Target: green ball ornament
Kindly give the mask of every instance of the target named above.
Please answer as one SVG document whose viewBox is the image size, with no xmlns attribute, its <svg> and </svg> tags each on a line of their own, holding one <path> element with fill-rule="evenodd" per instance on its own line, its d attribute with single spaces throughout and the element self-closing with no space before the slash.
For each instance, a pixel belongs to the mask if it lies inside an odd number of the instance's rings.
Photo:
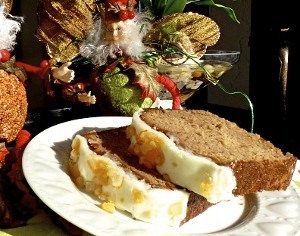
<svg viewBox="0 0 300 236">
<path fill-rule="evenodd" d="M 117 67 L 112 71 L 105 73 L 101 81 L 101 85 L 104 90 L 104 93 L 109 97 L 112 107 L 126 116 L 130 116 L 136 111 L 140 108 L 149 108 L 153 103 L 151 98 L 142 98 L 141 94 L 142 92 L 141 88 L 137 85 L 132 85 L 133 79 L 127 75 L 120 72 L 122 71 Z"/>
</svg>

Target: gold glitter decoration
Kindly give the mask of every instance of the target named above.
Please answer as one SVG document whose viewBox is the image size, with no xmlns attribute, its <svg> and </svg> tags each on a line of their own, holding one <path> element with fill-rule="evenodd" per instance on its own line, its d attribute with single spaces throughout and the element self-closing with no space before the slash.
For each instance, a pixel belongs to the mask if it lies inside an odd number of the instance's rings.
<svg viewBox="0 0 300 236">
<path fill-rule="evenodd" d="M 152 30 L 145 36 L 144 42 L 155 42 L 168 43 L 172 44 L 176 46 L 180 49 L 190 54 L 196 54 L 198 57 L 205 53 L 207 46 L 211 46 L 217 43 L 220 37 L 220 29 L 218 25 L 210 18 L 200 14 L 194 13 L 177 13 L 175 14 L 169 15 L 159 20 L 154 24 Z"/>
<path fill-rule="evenodd" d="M 11 11 L 13 3 L 13 0 L 0 0 L 0 7 L 1 5 L 4 6 L 4 13 L 7 14 Z"/>
<path fill-rule="evenodd" d="M 23 83 L 13 74 L 0 69 L 0 144 L 3 140 L 8 143 L 14 141 L 20 131 L 24 126 L 27 114 L 27 109 L 28 107 L 26 91 Z"/>
<path fill-rule="evenodd" d="M 37 30 L 37 38 L 45 44 L 48 55 L 53 58 L 58 62 L 65 62 L 69 61 L 78 55 L 80 43 L 77 39 L 82 40 L 86 38 L 93 25 L 93 15 L 96 9 L 96 6 L 92 0 L 67 0 L 63 1 L 57 0 L 56 1 L 50 0 L 39 0 L 39 5 L 37 14 L 38 16 L 38 22 L 39 26 Z"/>
</svg>

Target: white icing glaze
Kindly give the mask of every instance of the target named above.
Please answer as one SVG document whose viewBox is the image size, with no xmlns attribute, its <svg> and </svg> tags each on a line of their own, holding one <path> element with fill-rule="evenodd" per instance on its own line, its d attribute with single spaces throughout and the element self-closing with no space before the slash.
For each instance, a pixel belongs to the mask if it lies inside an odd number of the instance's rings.
<svg viewBox="0 0 300 236">
<path fill-rule="evenodd" d="M 163 175 L 167 175 L 173 183 L 177 184 L 203 196 L 209 201 L 213 203 L 219 202 L 223 200 L 227 200 L 233 197 L 232 191 L 236 186 L 236 179 L 231 169 L 227 167 L 218 165 L 203 156 L 197 156 L 186 150 L 177 146 L 171 139 L 161 132 L 159 132 L 154 129 L 141 120 L 140 115 L 143 110 L 138 110 L 133 116 L 132 124 L 138 136 L 142 132 L 146 131 L 154 135 L 159 139 L 162 140 L 162 144 L 161 149 L 164 156 L 164 162 L 160 165 L 156 165 L 156 169 Z M 131 142 L 131 146 L 138 145 L 135 135 L 130 137 Z"/>
<path fill-rule="evenodd" d="M 187 204 L 189 197 L 189 193 L 182 190 L 174 190 L 153 188 L 148 184 L 143 181 L 137 179 L 137 177 L 130 172 L 125 172 L 123 168 L 113 161 L 105 154 L 101 156 L 89 149 L 86 139 L 80 135 L 76 135 L 72 143 L 71 159 L 78 165 L 79 172 L 85 183 L 86 191 L 93 192 L 98 188 L 102 189 L 101 195 L 97 195 L 101 200 L 105 200 L 101 196 L 105 195 L 106 197 L 105 201 L 112 202 L 117 208 L 131 213 L 134 218 L 148 222 L 174 226 L 179 226 L 180 222 L 185 218 L 187 209 Z M 87 161 L 92 159 L 96 161 L 99 160 L 108 167 L 108 184 L 97 186 L 95 179 L 99 176 L 92 171 Z M 134 196 L 136 194 L 142 197 L 142 201 L 137 203 Z"/>
</svg>

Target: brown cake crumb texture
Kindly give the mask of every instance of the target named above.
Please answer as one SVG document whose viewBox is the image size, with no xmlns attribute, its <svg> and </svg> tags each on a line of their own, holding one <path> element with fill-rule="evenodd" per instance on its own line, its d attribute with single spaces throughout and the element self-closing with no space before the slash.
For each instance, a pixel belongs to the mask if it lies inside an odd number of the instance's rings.
<svg viewBox="0 0 300 236">
<path fill-rule="evenodd" d="M 86 138 L 89 146 L 91 150 L 100 155 L 104 155 L 105 153 L 109 153 L 110 158 L 120 165 L 126 172 L 130 172 L 136 176 L 139 179 L 149 184 L 154 188 L 164 188 L 173 190 L 177 188 L 180 189 L 181 187 L 177 186 L 172 183 L 165 180 L 163 178 L 156 170 L 152 169 L 148 169 L 138 163 L 138 158 L 133 155 L 129 153 L 128 149 L 130 142 L 126 137 L 126 127 L 122 127 L 114 129 L 98 132 L 92 131 L 81 135 Z M 191 192 L 188 203 L 187 212 L 185 219 L 181 223 L 181 225 L 191 219 L 204 212 L 208 208 L 214 204 L 210 203 L 203 197 L 195 193 Z"/>
<path fill-rule="evenodd" d="M 140 118 L 155 129 L 164 133 L 169 137 L 173 137 L 176 144 L 181 147 L 190 151 L 196 155 L 203 156 L 213 161 L 219 165 L 230 167 L 233 171 L 237 181 L 237 186 L 233 193 L 237 195 L 242 195 L 265 190 L 270 191 L 281 190 L 285 190 L 289 185 L 294 171 L 297 158 L 289 152 L 285 154 L 271 143 L 257 134 L 251 133 L 237 126 L 237 124 L 204 110 L 181 110 L 145 109 Z"/>
<path fill-rule="evenodd" d="M 9 143 L 15 140 L 16 136 L 23 127 L 26 119 L 28 103 L 27 102 L 27 97 L 25 88 L 23 84 L 14 74 L 10 74 L 5 71 L 0 69 L 0 142 L 5 142 Z"/>
</svg>

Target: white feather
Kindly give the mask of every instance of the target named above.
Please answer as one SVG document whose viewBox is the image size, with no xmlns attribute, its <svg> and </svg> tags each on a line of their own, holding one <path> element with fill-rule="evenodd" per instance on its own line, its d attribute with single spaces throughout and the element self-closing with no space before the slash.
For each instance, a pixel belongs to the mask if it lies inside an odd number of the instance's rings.
<svg viewBox="0 0 300 236">
<path fill-rule="evenodd" d="M 21 27 L 21 23 L 23 22 L 23 18 L 21 17 L 16 17 L 8 14 L 4 16 L 4 12 L 2 6 L 0 9 L 0 49 L 5 49 L 9 51 L 13 50 L 17 42 L 16 41 L 16 36 L 19 31 L 20 31 Z"/>
</svg>

